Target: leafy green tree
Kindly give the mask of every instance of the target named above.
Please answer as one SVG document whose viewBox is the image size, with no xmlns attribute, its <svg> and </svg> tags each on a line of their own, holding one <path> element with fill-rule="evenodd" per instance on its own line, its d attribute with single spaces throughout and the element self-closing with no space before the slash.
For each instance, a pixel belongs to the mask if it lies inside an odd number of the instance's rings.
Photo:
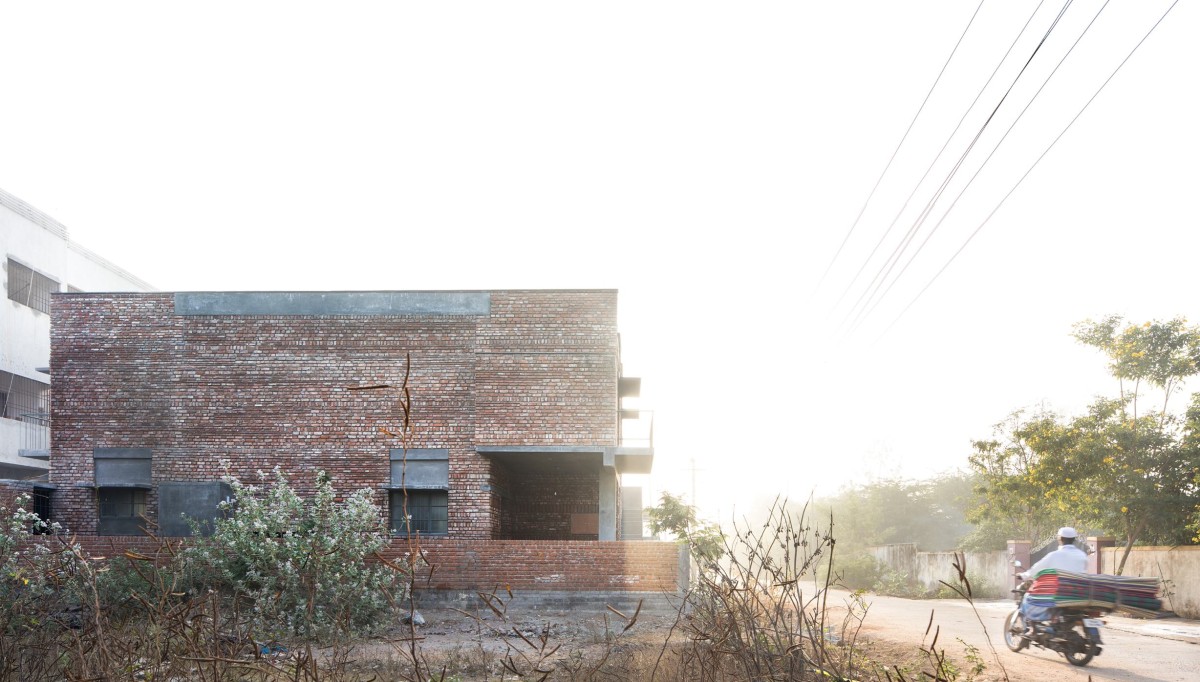
<svg viewBox="0 0 1200 682">
<path fill-rule="evenodd" d="M 1076 324 L 1073 335 L 1080 342 L 1103 351 L 1109 358 L 1109 371 L 1119 382 L 1120 398 L 1132 407 L 1132 418 L 1137 419 L 1141 385 L 1145 384 L 1163 391 L 1160 415 L 1166 416 L 1170 396 L 1180 389 L 1184 380 L 1200 372 L 1200 327 L 1188 324 L 1184 318 L 1176 318 L 1166 322 L 1152 321 L 1137 325 L 1122 326 L 1124 320 L 1119 316 L 1110 316 L 1098 321 L 1089 320 Z"/>
<path fill-rule="evenodd" d="M 1076 509 L 1098 527 L 1104 528 L 1124 538 L 1126 550 L 1117 569 L 1122 569 L 1130 548 L 1138 542 L 1175 544 L 1186 541 L 1187 512 L 1194 497 L 1193 473 L 1198 465 L 1195 450 L 1185 446 L 1178 418 L 1171 415 L 1147 414 L 1137 419 L 1127 418 L 1119 400 L 1097 400 L 1086 414 L 1071 421 L 1068 427 L 1073 444 L 1046 474 L 1065 481 L 1074 475 L 1078 485 L 1057 489 L 1056 494 L 1061 503 Z"/>
<path fill-rule="evenodd" d="M 973 496 L 970 476 L 956 473 L 923 480 L 886 479 L 844 488 L 838 495 L 820 500 L 814 506 L 818 517 L 833 516 L 837 521 L 838 546 L 852 550 L 895 543 L 914 543 L 923 551 L 944 551 L 958 548 L 960 541 L 970 530 L 965 514 Z"/>
<path fill-rule="evenodd" d="M 1125 547 L 1116 572 L 1122 572 L 1132 547 L 1139 542 L 1179 543 L 1190 541 L 1189 522 L 1196 522 L 1197 471 L 1200 465 L 1200 399 L 1195 395 L 1184 419 L 1168 410 L 1172 396 L 1181 390 L 1184 380 L 1200 372 L 1200 329 L 1180 318 L 1127 326 L 1118 315 L 1075 325 L 1074 337 L 1082 343 L 1099 349 L 1108 356 L 1110 373 L 1118 380 L 1118 398 L 1098 398 L 1083 415 L 1068 419 L 1045 413 L 1026 420 L 1019 411 L 996 428 L 997 439 L 976 442 L 970 462 L 981 478 L 982 503 L 971 512 L 971 520 L 983 527 L 991 523 L 1034 540 L 1048 536 L 1059 523 L 1081 523 L 1122 537 Z M 1153 388 L 1160 392 L 1147 408 L 1144 392 Z"/>
<path fill-rule="evenodd" d="M 1075 326 L 1075 339 L 1102 351 L 1109 357 L 1109 370 L 1118 381 L 1120 396 L 1117 400 L 1098 400 L 1086 415 L 1073 420 L 1069 429 L 1074 441 L 1059 473 L 1063 476 L 1073 472 L 1084 481 L 1074 500 L 1087 505 L 1085 511 L 1102 526 L 1122 534 L 1126 548 L 1116 570 L 1120 574 L 1134 544 L 1142 540 L 1172 541 L 1187 540 L 1188 517 L 1195 504 L 1195 473 L 1200 466 L 1195 434 L 1200 428 L 1200 411 L 1195 394 L 1183 421 L 1167 410 L 1172 396 L 1181 390 L 1184 381 L 1200 372 L 1200 329 L 1182 318 L 1125 326 L 1120 316 L 1111 316 L 1097 322 L 1088 320 Z M 1161 391 L 1157 408 L 1142 408 L 1142 386 Z"/>
<path fill-rule="evenodd" d="M 1028 417 L 1019 409 L 994 427 L 993 439 L 973 442 L 973 452 L 969 458 L 969 464 L 976 477 L 977 504 L 967 512 L 967 519 L 976 526 L 963 548 L 984 550 L 1003 548 L 1007 539 L 1027 539 L 1035 542 L 1051 537 L 1056 528 L 1077 519 L 1062 510 L 1055 494 L 1056 487 L 1052 479 L 1047 479 L 1044 469 L 1064 444 L 1066 437 L 1056 415 L 1044 412 Z M 1071 486 L 1072 480 L 1061 479 L 1061 483 Z"/>
<path fill-rule="evenodd" d="M 726 548 L 724 535 L 718 526 L 699 520 L 695 507 L 684 502 L 682 496 L 663 491 L 659 504 L 646 510 L 651 532 L 655 534 L 666 532 L 687 543 L 691 554 L 696 558 L 698 566 L 701 570 L 708 570 L 725 552 Z"/>
</svg>

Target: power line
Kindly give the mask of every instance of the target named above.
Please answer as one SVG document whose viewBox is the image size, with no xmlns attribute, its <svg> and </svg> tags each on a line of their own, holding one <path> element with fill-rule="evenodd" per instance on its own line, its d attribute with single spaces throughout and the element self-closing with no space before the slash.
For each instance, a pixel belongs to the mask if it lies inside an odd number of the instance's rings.
<svg viewBox="0 0 1200 682">
<path fill-rule="evenodd" d="M 986 217 L 942 267 L 880 334 L 880 340 L 901 319 L 952 263 L 989 221 L 1086 110 L 1133 55 L 1165 19 L 1180 0 L 1174 0 L 1159 18 L 1106 79 L 1061 132 L 1047 147 Z"/>
<path fill-rule="evenodd" d="M 980 128 L 908 231 L 902 241 L 895 249 L 856 302 L 847 317 L 854 315 L 852 329 L 857 328 L 869 313 L 874 310 L 904 273 L 942 223 L 962 195 L 978 175 L 1011 130 L 1011 126 L 950 206 L 919 246 L 887 288 L 880 292 L 892 271 L 926 221 L 944 192 L 1003 105 L 1074 1 L 1066 0 L 1053 21 L 1022 67 Z M 1041 87 L 1018 116 L 1017 121 L 1041 91 Z"/>
<path fill-rule="evenodd" d="M 842 302 L 885 241 L 917 192 L 925 181 L 965 121 L 1012 52 L 1017 43 L 1025 33 L 1034 18 L 1046 1 L 1041 0 L 1030 15 L 973 100 L 964 111 L 957 124 L 927 167 L 922 176 L 914 185 L 912 190 L 870 253 L 863 262 L 834 304 L 835 309 Z"/>
<path fill-rule="evenodd" d="M 1111 0 L 1106 0 L 1055 66 L 1006 130 L 988 155 L 960 191 L 940 218 L 896 276 L 870 308 L 863 313 L 862 318 L 874 310 L 904 274 L 948 217 L 955 207 L 1011 133 L 1038 97 L 1101 15 Z"/>
<path fill-rule="evenodd" d="M 887 173 L 908 136 L 954 56 L 986 0 L 980 0 L 979 4 L 967 24 L 909 125 L 878 178 L 850 228 L 817 284 L 817 290 L 819 290 L 856 228 L 884 177 Z"/>
</svg>

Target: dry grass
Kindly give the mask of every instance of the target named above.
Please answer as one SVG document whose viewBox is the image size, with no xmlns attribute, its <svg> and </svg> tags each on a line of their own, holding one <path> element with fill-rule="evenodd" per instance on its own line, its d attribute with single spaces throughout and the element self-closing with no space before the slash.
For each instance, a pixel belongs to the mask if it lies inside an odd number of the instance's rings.
<svg viewBox="0 0 1200 682">
<path fill-rule="evenodd" d="M 423 627 L 398 622 L 381 638 L 344 637 L 331 641 L 258 642 L 234 599 L 214 593 L 188 597 L 177 591 L 176 578 L 139 554 L 98 561 L 78 556 L 68 542 L 51 538 L 52 556 L 40 565 L 68 567 L 71 573 L 55 577 L 72 589 L 27 602 L 0 625 L 0 682 L 67 680 L 173 680 L 289 682 L 401 680 L 449 682 L 518 680 L 644 680 L 670 682 L 701 680 L 852 680 L 897 682 L 917 679 L 961 682 L 986 679 L 978 653 L 967 650 L 956 660 L 934 639 L 918 649 L 862 639 L 860 632 L 868 607 L 860 597 L 849 604 L 827 604 L 834 543 L 831 522 L 819 527 L 777 501 L 764 524 L 736 526 L 726 538 L 722 559 L 702 565 L 690 591 L 678 599 L 669 615 L 611 609 L 582 621 L 577 614 L 510 613 L 511 592 L 481 593 L 475 611 L 447 611 Z M 964 568 L 951 584 L 971 599 Z M 394 616 L 410 611 L 412 602 L 398 605 Z"/>
</svg>

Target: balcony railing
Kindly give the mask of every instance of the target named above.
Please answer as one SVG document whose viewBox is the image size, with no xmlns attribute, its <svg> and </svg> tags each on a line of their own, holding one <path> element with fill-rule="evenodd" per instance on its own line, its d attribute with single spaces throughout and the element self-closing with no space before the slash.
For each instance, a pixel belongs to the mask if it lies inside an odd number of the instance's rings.
<svg viewBox="0 0 1200 682">
<path fill-rule="evenodd" d="M 621 423 L 620 442 L 620 447 L 647 448 L 653 450 L 654 422 L 654 412 L 650 410 L 629 409 L 623 408 L 620 412 Z"/>
<path fill-rule="evenodd" d="M 23 457 L 38 459 L 45 459 L 49 458 L 50 440 L 50 416 L 44 413 L 24 413 L 19 416 L 22 423 L 21 443 L 18 454 Z"/>
</svg>

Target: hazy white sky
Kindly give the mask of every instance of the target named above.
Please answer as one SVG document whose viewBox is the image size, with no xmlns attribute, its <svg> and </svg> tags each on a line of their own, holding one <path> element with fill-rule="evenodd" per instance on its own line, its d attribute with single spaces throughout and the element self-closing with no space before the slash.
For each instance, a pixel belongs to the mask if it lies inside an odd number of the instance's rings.
<svg viewBox="0 0 1200 682">
<path fill-rule="evenodd" d="M 964 194 L 904 276 L 853 332 L 842 323 L 882 260 L 865 260 L 1038 2 L 987 0 L 827 279 L 817 284 L 975 9 L 975 0 L 742 3 L 62 2 L 1 2 L 0 186 L 68 225 L 73 238 L 164 290 L 619 288 L 625 371 L 644 377 L 642 406 L 656 410 L 655 487 L 689 491 L 694 457 L 699 503 L 724 513 L 754 492 L 802 495 L 868 476 L 924 476 L 965 463 L 970 444 L 1014 408 L 1041 404 L 1071 412 L 1111 387 L 1101 358 L 1069 339 L 1072 323 L 1112 312 L 1139 320 L 1197 314 L 1198 68 L 1200 7 L 1182 1 L 934 285 L 893 325 L 897 316 L 1020 178 L 1168 7 L 1171 0 L 1112 0 Z M 1102 0 L 1077 0 L 1069 9 L 978 142 L 915 240 L 921 242 L 1097 11 Z M 879 251 L 891 253 L 1064 4 L 1047 0 Z"/>
</svg>

